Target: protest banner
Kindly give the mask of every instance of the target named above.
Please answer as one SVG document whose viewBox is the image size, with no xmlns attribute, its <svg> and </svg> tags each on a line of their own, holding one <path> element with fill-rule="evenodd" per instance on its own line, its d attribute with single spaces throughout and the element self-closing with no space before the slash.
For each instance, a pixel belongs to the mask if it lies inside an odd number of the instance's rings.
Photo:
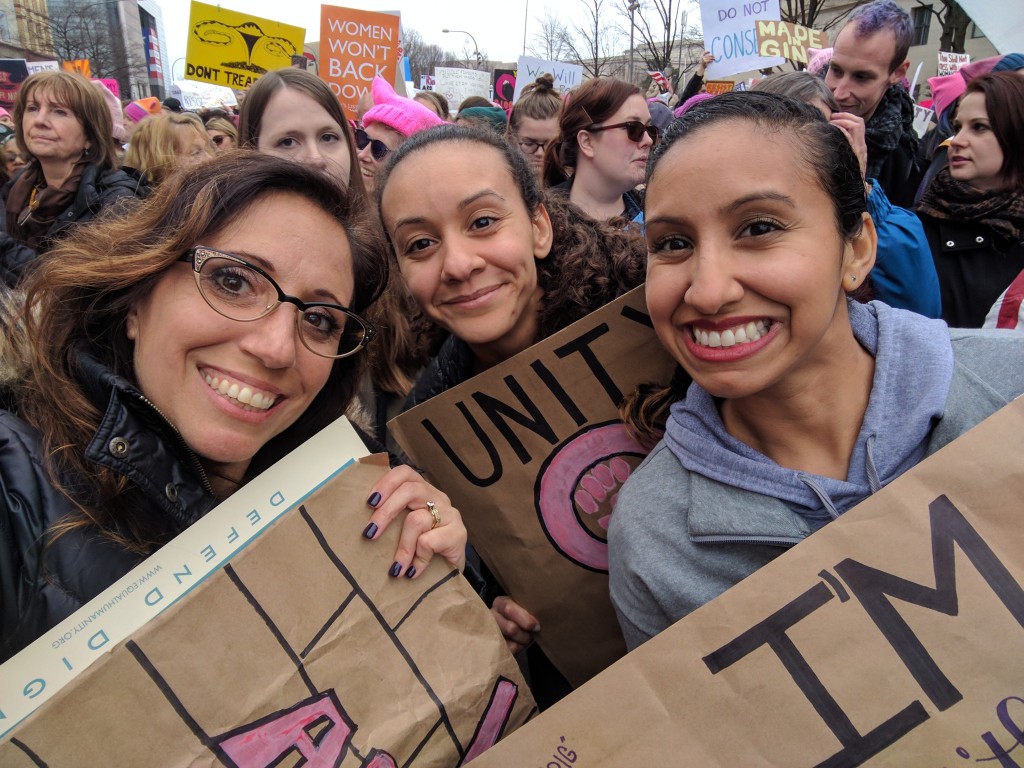
<svg viewBox="0 0 1024 768">
<path fill-rule="evenodd" d="M 481 96 L 490 100 L 491 76 L 489 72 L 462 68 L 440 67 L 435 67 L 434 74 L 435 84 L 433 90 L 443 95 L 447 98 L 453 117 L 460 103 L 469 96 Z"/>
<path fill-rule="evenodd" d="M 479 759 L 473 768 L 541 765 L 580 768 L 608 768 L 626 765 L 773 766 L 1019 766 L 1024 724 L 1024 533 L 1019 512 L 1024 493 L 1024 477 L 1019 448 L 1024 428 L 1024 397 L 1006 407 L 727 592 L 652 639 Z"/>
<path fill-rule="evenodd" d="M 61 61 L 61 66 L 64 71 L 80 74 L 87 78 L 91 78 L 91 65 L 89 59 L 79 59 L 81 60 L 65 61 Z"/>
<path fill-rule="evenodd" d="M 938 51 L 937 76 L 944 76 L 954 74 L 959 71 L 962 67 L 970 63 L 970 54 L 966 53 L 958 53 Z"/>
<path fill-rule="evenodd" d="M 915 104 L 914 113 L 913 127 L 919 138 L 923 138 L 935 114 L 934 110 L 929 108 L 924 107 Z"/>
<path fill-rule="evenodd" d="M 8 108 L 12 107 L 22 82 L 30 75 L 25 59 L 0 59 L 0 106 Z"/>
<path fill-rule="evenodd" d="M 654 334 L 640 287 L 531 348 L 392 420 L 388 426 L 405 451 L 450 498 L 463 514 L 474 547 L 507 593 L 540 620 L 539 644 L 560 672 L 577 686 L 624 654 L 624 645 L 608 595 L 606 530 L 617 489 L 647 454 L 618 419 L 618 403 L 641 382 L 668 382 L 675 365 Z"/>
<path fill-rule="evenodd" d="M 302 53 L 305 33 L 302 28 L 193 0 L 190 7 L 189 31 L 186 52 L 185 78 L 245 91 L 262 75 L 269 71 L 290 67 L 291 56 Z"/>
<path fill-rule="evenodd" d="M 715 56 L 715 61 L 708 66 L 706 77 L 710 79 L 722 79 L 734 74 L 777 66 L 786 60 L 780 56 L 762 56 L 759 52 L 756 25 L 757 20 L 780 21 L 779 0 L 699 0 L 706 49 Z"/>
<path fill-rule="evenodd" d="M 185 110 L 196 111 L 202 108 L 219 109 L 226 109 L 236 106 L 238 102 L 234 92 L 228 88 L 208 83 L 184 80 L 172 82 L 169 95 L 178 99 Z"/>
<path fill-rule="evenodd" d="M 26 62 L 28 72 L 30 75 L 40 71 L 59 71 L 61 68 L 58 61 L 54 60 L 49 61 L 30 61 Z"/>
<path fill-rule="evenodd" d="M 517 101 L 524 87 L 536 81 L 538 77 L 546 73 L 553 75 L 555 90 L 563 94 L 576 88 L 583 83 L 583 69 L 581 65 L 548 60 L 525 56 L 520 56 L 518 60 L 513 101 Z"/>
<path fill-rule="evenodd" d="M 788 60 L 808 64 L 811 56 L 808 49 L 822 49 L 828 47 L 828 37 L 826 33 L 803 26 L 782 21 L 758 20 L 756 25 L 758 49 L 759 55 L 766 57 L 780 56 Z"/>
<path fill-rule="evenodd" d="M 398 63 L 402 55 L 400 40 L 400 18 L 397 14 L 381 13 L 327 5 L 321 5 L 320 76 L 338 97 L 347 114 L 355 119 L 359 98 L 370 91 L 374 77 L 378 75 L 390 83 L 404 82 L 404 77 L 399 77 Z"/>
<path fill-rule="evenodd" d="M 736 83 L 731 80 L 706 80 L 704 84 L 705 92 L 714 95 L 731 92 L 738 89 Z"/>
<path fill-rule="evenodd" d="M 0 667 L 0 736 L 7 732 L 116 643 L 131 634 L 191 590 L 209 574 L 254 540 L 268 525 L 364 452 L 365 447 L 347 419 L 339 419 L 249 483 L 95 598 Z"/>
<path fill-rule="evenodd" d="M 401 526 L 390 526 L 379 541 L 369 542 L 360 535 L 367 516 L 365 492 L 387 472 L 386 456 L 354 463 L 279 519 L 262 537 L 161 616 L 113 647 L 0 743 L 0 765 L 9 766 L 131 765 L 135 766 L 228 765 L 243 768 L 290 765 L 390 768 L 397 766 L 459 766 L 473 759 L 535 711 L 535 703 L 489 612 L 459 572 L 437 557 L 414 580 L 389 576 Z"/>
<path fill-rule="evenodd" d="M 494 101 L 504 109 L 508 110 L 513 107 L 516 87 L 516 70 L 496 69 L 494 72 Z"/>
</svg>

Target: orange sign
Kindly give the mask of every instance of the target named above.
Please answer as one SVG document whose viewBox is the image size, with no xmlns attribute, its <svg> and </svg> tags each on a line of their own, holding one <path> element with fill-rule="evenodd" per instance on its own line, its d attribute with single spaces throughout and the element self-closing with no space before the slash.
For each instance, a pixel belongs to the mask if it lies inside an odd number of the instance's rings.
<svg viewBox="0 0 1024 768">
<path fill-rule="evenodd" d="M 358 99 L 369 91 L 374 77 L 379 75 L 390 83 L 395 81 L 397 63 L 401 54 L 398 15 L 322 5 L 321 18 L 320 56 L 319 75 L 332 89 L 349 115 L 355 117 Z"/>
<path fill-rule="evenodd" d="M 87 78 L 91 78 L 91 67 L 88 59 L 80 59 L 82 60 L 66 61 L 61 62 L 61 66 L 65 71 L 74 72 L 81 74 Z"/>
</svg>

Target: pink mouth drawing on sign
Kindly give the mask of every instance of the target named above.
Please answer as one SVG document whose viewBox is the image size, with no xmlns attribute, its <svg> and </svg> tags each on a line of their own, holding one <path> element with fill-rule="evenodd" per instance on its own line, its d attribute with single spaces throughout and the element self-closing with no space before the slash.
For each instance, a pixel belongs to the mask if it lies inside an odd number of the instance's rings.
<svg viewBox="0 0 1024 768">
<path fill-rule="evenodd" d="M 536 505 L 541 525 L 549 539 L 559 552 L 582 567 L 599 572 L 608 572 L 608 559 L 606 533 L 618 489 L 646 456 L 647 451 L 635 441 L 621 422 L 614 421 L 585 428 L 562 444 L 550 455 L 541 468 L 535 490 Z"/>
</svg>

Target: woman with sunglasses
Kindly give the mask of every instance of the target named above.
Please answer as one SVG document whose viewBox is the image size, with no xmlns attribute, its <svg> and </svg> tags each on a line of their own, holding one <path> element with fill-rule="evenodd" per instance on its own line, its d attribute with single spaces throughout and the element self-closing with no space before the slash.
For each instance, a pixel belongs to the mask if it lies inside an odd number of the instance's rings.
<svg viewBox="0 0 1024 768">
<path fill-rule="evenodd" d="M 374 329 L 362 316 L 386 280 L 384 244 L 373 212 L 322 174 L 287 161 L 254 153 L 233 153 L 174 175 L 126 216 L 82 228 L 43 258 L 26 286 L 24 361 L 28 372 L 13 388 L 19 414 L 0 410 L 0 624 L 0 660 L 4 660 L 84 604 L 259 473 L 344 413 L 357 387 Z M 467 537 L 459 515 L 445 496 L 407 468 L 397 468 L 367 491 L 367 516 L 352 521 L 352 536 L 375 540 L 390 522 L 403 529 L 390 576 L 415 578 L 435 553 L 461 569 Z"/>
<path fill-rule="evenodd" d="M 337 183 L 359 195 L 365 193 L 350 127 L 339 102 L 329 87 L 312 73 L 294 68 L 288 68 L 270 72 L 260 77 L 250 90 L 241 107 L 238 133 L 240 146 L 292 160 L 319 170 Z"/>
<path fill-rule="evenodd" d="M 373 106 L 363 115 L 362 128 L 355 131 L 360 166 L 367 189 L 372 193 L 376 186 L 376 179 L 388 154 L 398 148 L 407 138 L 420 131 L 443 124 L 443 120 L 432 110 L 415 100 L 399 96 L 384 78 L 375 77 L 372 84 Z"/>
<path fill-rule="evenodd" d="M 658 128 L 652 125 L 648 105 L 638 87 L 615 78 L 599 77 L 587 81 L 570 95 L 563 107 L 559 121 L 560 138 L 547 149 L 544 160 L 544 178 L 546 183 L 567 195 L 568 199 L 597 221 L 621 218 L 632 221 L 641 215 L 641 200 L 635 188 L 644 181 L 649 153 L 658 137 Z"/>
</svg>

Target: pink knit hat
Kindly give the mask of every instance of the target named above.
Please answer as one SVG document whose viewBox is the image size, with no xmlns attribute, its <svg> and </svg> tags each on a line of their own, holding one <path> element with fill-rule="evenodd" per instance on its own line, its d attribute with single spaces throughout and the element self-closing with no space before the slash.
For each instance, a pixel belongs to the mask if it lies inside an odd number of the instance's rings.
<svg viewBox="0 0 1024 768">
<path fill-rule="evenodd" d="M 407 138 L 415 133 L 436 126 L 444 124 L 443 120 L 431 110 L 415 100 L 397 95 L 394 89 L 386 80 L 378 76 L 373 79 L 372 92 L 374 106 L 365 113 L 362 123 L 364 127 L 376 123 L 382 124 L 397 131 Z"/>
<path fill-rule="evenodd" d="M 111 116 L 112 122 L 112 130 L 113 138 L 118 142 L 123 144 L 126 140 L 123 114 L 121 104 L 117 97 L 110 91 L 104 83 L 97 79 L 92 79 L 91 82 L 99 91 L 103 97 Z"/>
<path fill-rule="evenodd" d="M 681 105 L 674 110 L 674 116 L 679 117 L 701 102 L 714 98 L 714 94 L 703 92 L 705 93 L 698 93 L 688 99 Z"/>
</svg>

